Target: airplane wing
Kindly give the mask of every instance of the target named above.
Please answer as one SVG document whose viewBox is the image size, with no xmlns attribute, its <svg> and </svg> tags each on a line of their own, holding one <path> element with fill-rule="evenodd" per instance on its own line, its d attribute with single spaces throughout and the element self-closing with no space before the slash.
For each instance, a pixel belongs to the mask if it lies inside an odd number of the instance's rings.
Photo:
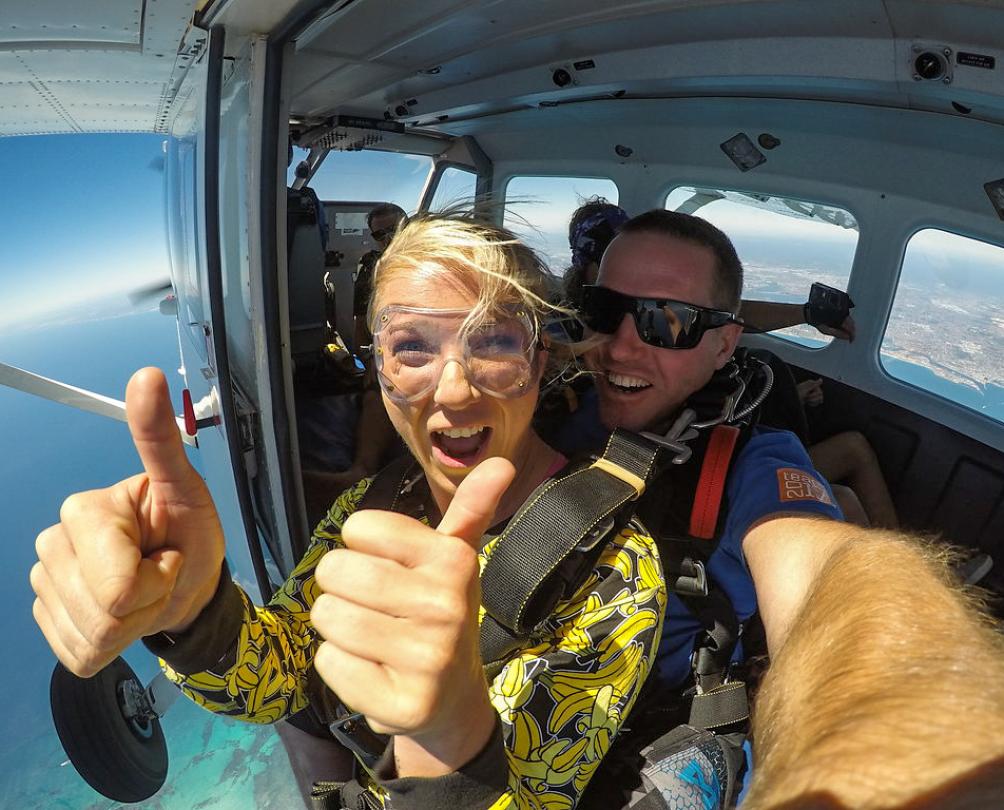
<svg viewBox="0 0 1004 810">
<path fill-rule="evenodd" d="M 0 363 L 0 385 L 8 387 L 77 409 L 124 422 L 126 421 L 125 403 L 87 390 L 32 373 L 4 363 Z M 185 421 L 183 417 L 176 417 L 181 435 L 186 444 L 197 446 L 195 437 L 188 434 L 185 428 Z"/>
<path fill-rule="evenodd" d="M 37 0 L 31 3 L 3 2 L 0 56 L 0 109 L 17 112 L 0 117 L 0 136 L 97 132 L 168 132 L 184 76 L 206 44 L 206 33 L 190 25 L 195 14 L 209 5 L 209 0 L 143 0 L 127 4 L 105 0 L 70 4 L 62 0 Z"/>
<path fill-rule="evenodd" d="M 851 230 L 857 230 L 858 226 L 853 217 L 843 210 L 823 204 L 803 202 L 769 195 L 717 189 L 693 188 L 689 197 L 674 209 L 682 213 L 695 214 L 704 206 L 720 200 L 726 200 L 732 203 L 778 214 L 786 217 L 827 223 Z"/>
</svg>

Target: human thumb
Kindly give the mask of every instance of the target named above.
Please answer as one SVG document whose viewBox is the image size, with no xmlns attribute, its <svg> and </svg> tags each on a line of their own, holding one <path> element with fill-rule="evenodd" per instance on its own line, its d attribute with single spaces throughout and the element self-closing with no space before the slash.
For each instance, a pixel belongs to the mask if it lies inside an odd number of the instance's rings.
<svg viewBox="0 0 1004 810">
<path fill-rule="evenodd" d="M 476 548 L 484 533 L 492 524 L 499 502 L 515 476 L 515 469 L 511 463 L 503 458 L 495 457 L 485 460 L 467 475 L 459 486 L 437 529 L 440 533 L 459 537 Z"/>
<path fill-rule="evenodd" d="M 203 500 L 205 490 L 201 478 L 188 461 L 171 403 L 167 382 L 162 372 L 155 368 L 145 368 L 136 372 L 129 381 L 126 391 L 126 416 L 132 438 L 150 483 L 171 501 L 182 504 Z"/>
</svg>

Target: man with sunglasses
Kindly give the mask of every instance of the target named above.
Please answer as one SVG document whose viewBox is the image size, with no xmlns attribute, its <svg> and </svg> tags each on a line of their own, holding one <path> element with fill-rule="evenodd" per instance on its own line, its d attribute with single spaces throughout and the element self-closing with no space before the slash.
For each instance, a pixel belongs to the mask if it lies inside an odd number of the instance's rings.
<svg viewBox="0 0 1004 810">
<path fill-rule="evenodd" d="M 741 621 L 757 611 L 762 619 L 771 665 L 758 690 L 752 730 L 756 748 L 756 777 L 745 798 L 745 807 L 804 806 L 814 800 L 839 806 L 994 806 L 1000 797 L 1004 689 L 1000 688 L 1004 649 L 998 630 L 960 590 L 947 553 L 912 536 L 843 524 L 829 489 L 794 436 L 786 431 L 755 430 L 727 471 L 725 516 L 706 566 L 708 580 L 724 592 Z M 738 312 L 743 270 L 726 235 L 703 220 L 676 212 L 652 211 L 626 222 L 603 257 L 596 286 L 583 299 L 583 320 L 596 334 L 608 336 L 586 355 L 595 379 L 603 425 L 661 434 L 730 359 L 743 329 Z M 649 749 L 643 774 L 664 802 L 633 794 L 629 806 L 682 806 L 725 807 L 734 793 L 734 769 L 722 776 L 729 749 L 720 738 L 681 727 Z M 646 708 L 658 712 L 674 690 L 691 685 L 689 657 L 701 628 L 675 593 L 670 593 L 664 630 L 650 684 L 657 699 L 634 709 L 632 726 L 641 725 Z M 640 504 L 665 509 L 672 499 L 674 472 L 651 484 Z M 930 744 L 933 729 L 956 728 L 963 716 L 965 732 L 950 746 Z M 587 793 L 581 810 L 626 806 L 610 796 Z"/>
<path fill-rule="evenodd" d="M 361 257 L 354 278 L 353 305 L 354 327 L 354 349 L 358 352 L 360 346 L 369 344 L 370 338 L 366 323 L 366 310 L 371 294 L 373 273 L 377 262 L 389 244 L 400 223 L 407 218 L 406 212 L 398 205 L 391 203 L 383 203 L 372 208 L 366 219 L 368 228 L 375 247 Z"/>
<path fill-rule="evenodd" d="M 664 434 L 683 406 L 731 360 L 743 330 L 743 320 L 737 315 L 742 293 L 742 265 L 727 235 L 700 217 L 655 209 L 625 222 L 603 257 L 596 285 L 584 288 L 582 318 L 589 329 L 605 338 L 584 359 L 596 382 L 600 420 L 606 429 L 618 428 Z M 760 538 L 786 534 L 783 518 L 803 516 L 842 518 L 825 480 L 815 472 L 803 446 L 792 433 L 757 427 L 731 465 L 726 490 L 727 515 L 718 547 L 709 561 L 709 573 L 726 590 L 742 621 L 759 607 L 771 647 L 780 643 L 787 616 L 774 610 L 773 589 L 759 587 L 772 578 L 774 568 L 762 565 L 760 550 L 773 542 L 759 543 Z M 669 680 L 688 673 L 685 657 L 661 669 Z M 801 488 L 786 485 L 797 480 Z"/>
<path fill-rule="evenodd" d="M 676 212 L 655 209 L 625 222 L 603 256 L 596 284 L 583 288 L 582 321 L 599 343 L 586 353 L 585 364 L 593 374 L 602 426 L 665 435 L 685 405 L 732 359 L 744 326 L 738 314 L 742 288 L 742 266 L 728 237 L 704 219 Z M 755 427 L 728 468 L 722 518 L 705 568 L 713 587 L 724 593 L 742 623 L 759 610 L 771 654 L 780 648 L 818 560 L 813 549 L 799 539 L 807 524 L 816 525 L 819 517 L 841 520 L 842 516 L 827 483 L 815 472 L 803 446 L 792 433 Z M 654 675 L 661 687 L 678 692 L 692 684 L 691 656 L 702 627 L 699 620 L 681 598 L 671 592 Z M 641 508 L 665 508 L 681 484 L 680 472 L 672 469 L 650 487 Z M 827 552 L 830 541 L 824 536 L 817 547 L 821 555 Z M 689 465 L 702 463 L 698 453 Z"/>
</svg>

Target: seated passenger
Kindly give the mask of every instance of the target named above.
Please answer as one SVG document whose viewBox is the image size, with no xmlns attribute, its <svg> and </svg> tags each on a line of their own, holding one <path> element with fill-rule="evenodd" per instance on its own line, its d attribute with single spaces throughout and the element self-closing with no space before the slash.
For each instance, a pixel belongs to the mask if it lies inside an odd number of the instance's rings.
<svg viewBox="0 0 1004 810">
<path fill-rule="evenodd" d="M 366 221 L 371 236 L 377 246 L 362 256 L 354 276 L 353 313 L 355 323 L 354 332 L 354 349 L 358 355 L 362 346 L 369 344 L 370 335 L 366 321 L 366 312 L 372 293 L 372 282 L 375 266 L 402 222 L 406 221 L 408 214 L 399 206 L 392 203 L 384 203 L 375 207 L 367 214 Z"/>
<path fill-rule="evenodd" d="M 603 253 L 621 226 L 629 217 L 622 208 L 599 196 L 594 196 L 578 207 L 573 213 L 569 222 L 568 237 L 572 258 L 571 264 L 565 273 L 563 285 L 567 298 L 576 306 L 581 305 L 581 292 L 583 285 L 595 283 Z"/>
<path fill-rule="evenodd" d="M 808 451 L 815 467 L 829 482 L 846 483 L 859 501 L 869 525 L 885 528 L 896 528 L 899 524 L 893 502 L 873 448 L 865 436 L 858 431 L 843 431 L 808 446 Z M 797 384 L 798 392 L 803 405 L 809 408 L 818 407 L 823 401 L 822 379 L 810 379 Z"/>
<path fill-rule="evenodd" d="M 739 622 L 759 611 L 771 657 L 791 650 L 784 670 L 795 678 L 773 682 L 773 709 L 761 715 L 774 723 L 783 711 L 805 711 L 815 716 L 806 720 L 847 757 L 860 745 L 855 767 L 873 774 L 878 787 L 889 764 L 864 741 L 872 722 L 846 725 L 837 710 L 814 710 L 812 690 L 826 683 L 827 694 L 846 710 L 852 705 L 840 695 L 837 672 L 855 685 L 861 705 L 886 713 L 894 728 L 909 727 L 913 718 L 883 703 L 881 681 L 815 645 L 808 629 L 794 639 L 808 595 L 826 594 L 827 609 L 839 612 L 839 598 L 855 616 L 834 616 L 834 623 L 860 643 L 868 630 L 855 626 L 870 614 L 857 596 L 858 583 L 840 572 L 869 568 L 868 587 L 877 608 L 903 619 L 902 632 L 924 634 L 909 618 L 913 599 L 923 604 L 929 596 L 914 591 L 913 576 L 948 600 L 948 570 L 919 547 L 889 535 L 867 533 L 821 516 L 839 516 L 830 492 L 795 437 L 784 432 L 754 429 L 725 473 L 725 511 L 708 542 L 687 540 L 689 510 L 680 510 L 680 491 L 694 493 L 693 476 L 706 446 L 693 439 L 694 456 L 650 484 L 639 510 L 662 510 L 668 517 L 657 542 L 669 584 L 693 579 L 679 557 L 688 553 L 703 561 L 709 595 L 722 592 Z M 686 409 L 708 408 L 709 384 L 729 363 L 742 327 L 735 315 L 741 298 L 742 268 L 728 237 L 700 218 L 654 210 L 626 222 L 603 256 L 596 287 L 585 289 L 582 318 L 594 332 L 608 337 L 588 352 L 585 361 L 594 374 L 599 417 L 607 430 L 617 427 L 673 437 Z M 708 620 L 709 605 L 689 586 L 672 589 L 655 668 L 647 686 L 649 698 L 637 706 L 631 724 L 634 733 L 652 724 L 655 737 L 667 707 L 684 690 L 715 694 L 694 663 L 706 653 L 704 634 L 717 635 L 722 623 Z M 682 775 L 654 767 L 635 777 L 642 752 L 628 734 L 614 749 L 582 806 L 592 808 L 626 807 L 661 780 L 663 798 L 677 797 Z M 728 800 L 734 774 L 727 765 L 731 733 L 713 739 L 692 737 L 693 747 L 675 752 L 694 768 L 691 777 L 709 789 L 688 798 L 697 806 L 716 807 Z M 868 792 L 848 769 L 839 768 L 840 779 L 833 779 L 819 760 L 819 774 L 801 772 L 799 786 L 824 784 L 838 795 Z M 988 637 L 975 613 L 966 616 L 967 649 L 978 648 Z M 570 434 L 585 437 L 598 416 L 585 406 L 575 413 Z M 1000 645 L 980 657 L 993 673 L 1003 669 Z M 926 702 L 940 702 L 927 690 L 916 694 L 915 710 L 923 716 Z M 1004 752 L 999 741 L 991 754 L 969 745 L 965 750 L 985 761 Z M 995 718 L 1004 718 L 1004 688 L 990 700 Z M 771 736 L 786 766 L 795 767 L 781 736 Z M 896 639 L 876 629 L 882 649 L 896 649 Z M 934 668 L 944 678 L 953 665 L 947 660 Z M 993 722 L 982 724 L 980 737 L 985 745 Z M 787 729 L 799 728 L 795 714 L 784 717 Z M 889 662 L 882 677 L 894 677 L 898 665 Z M 754 709 L 753 739 L 759 741 L 757 716 Z M 786 780 L 777 767 L 771 778 Z M 734 733 L 728 721 L 717 728 Z M 866 697 L 865 679 L 875 688 Z M 913 660 L 922 668 L 922 651 Z"/>
</svg>

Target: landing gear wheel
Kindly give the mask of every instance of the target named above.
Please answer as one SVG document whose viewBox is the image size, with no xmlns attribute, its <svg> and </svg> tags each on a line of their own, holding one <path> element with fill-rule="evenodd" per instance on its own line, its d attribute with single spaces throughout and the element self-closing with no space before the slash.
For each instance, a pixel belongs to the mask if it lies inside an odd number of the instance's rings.
<svg viewBox="0 0 1004 810">
<path fill-rule="evenodd" d="M 90 679 L 78 678 L 57 662 L 50 683 L 50 701 L 55 728 L 65 751 L 77 771 L 93 789 L 110 799 L 124 803 L 139 802 L 154 795 L 165 782 L 168 765 L 166 741 L 158 719 L 149 708 L 142 685 L 128 664 L 121 657 L 116 659 Z"/>
</svg>

